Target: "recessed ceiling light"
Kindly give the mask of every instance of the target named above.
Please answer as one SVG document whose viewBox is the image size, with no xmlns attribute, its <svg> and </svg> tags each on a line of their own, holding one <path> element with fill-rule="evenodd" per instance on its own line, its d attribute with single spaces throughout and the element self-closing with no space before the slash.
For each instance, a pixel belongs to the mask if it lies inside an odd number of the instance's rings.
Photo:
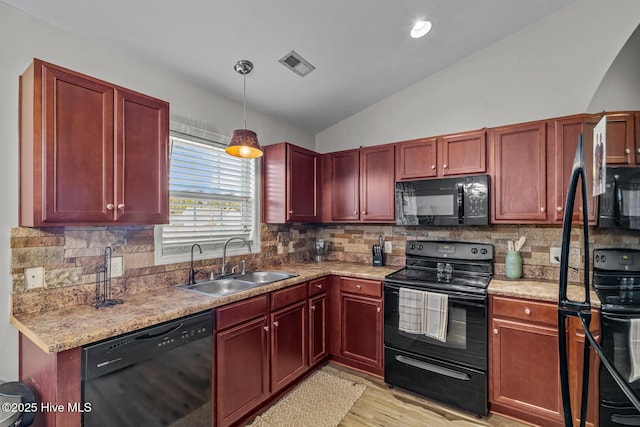
<svg viewBox="0 0 640 427">
<path fill-rule="evenodd" d="M 427 34 L 431 29 L 432 25 L 430 21 L 420 21 L 416 22 L 412 29 L 410 34 L 412 38 L 420 38 Z"/>
</svg>

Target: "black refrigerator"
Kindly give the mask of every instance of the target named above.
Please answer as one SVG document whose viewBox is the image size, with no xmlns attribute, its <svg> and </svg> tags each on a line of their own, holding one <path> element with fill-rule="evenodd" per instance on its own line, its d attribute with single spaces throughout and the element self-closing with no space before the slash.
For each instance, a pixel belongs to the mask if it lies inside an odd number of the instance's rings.
<svg viewBox="0 0 640 427">
<path fill-rule="evenodd" d="M 567 192 L 563 221 L 559 284 L 558 309 L 558 327 L 560 378 L 565 426 L 569 427 L 573 425 L 569 384 L 567 344 L 567 318 L 572 317 L 578 317 L 586 335 L 584 348 L 581 398 L 580 407 L 580 426 L 584 426 L 586 421 L 590 367 L 590 350 L 592 346 L 601 361 L 601 369 L 606 369 L 620 389 L 636 409 L 640 412 L 640 400 L 638 396 L 629 386 L 626 381 L 616 369 L 613 362 L 609 359 L 600 345 L 595 339 L 589 329 L 591 314 L 589 263 L 590 263 L 588 212 L 587 205 L 589 198 L 587 193 L 583 138 L 580 134 L 574 159 L 571 177 Z M 567 297 L 569 249 L 575 200 L 577 194 L 581 194 L 583 216 L 582 221 L 584 265 L 583 269 L 584 301 L 572 301 Z M 620 425 L 640 425 L 640 419 L 629 418 Z"/>
</svg>

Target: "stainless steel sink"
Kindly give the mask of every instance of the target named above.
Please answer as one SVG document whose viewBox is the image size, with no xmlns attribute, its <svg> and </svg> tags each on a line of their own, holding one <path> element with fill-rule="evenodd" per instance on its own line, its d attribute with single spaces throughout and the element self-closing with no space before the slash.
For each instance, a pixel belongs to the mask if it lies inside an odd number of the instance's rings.
<svg viewBox="0 0 640 427">
<path fill-rule="evenodd" d="M 233 277 L 235 279 L 250 282 L 257 284 L 267 284 L 298 276 L 296 274 L 292 274 L 283 272 L 275 271 L 254 271 L 239 275 Z"/>
<path fill-rule="evenodd" d="M 248 281 L 239 280 L 234 278 L 222 278 L 189 285 L 178 285 L 177 287 L 206 294 L 209 295 L 219 297 L 231 294 L 255 287 L 256 283 Z"/>
</svg>

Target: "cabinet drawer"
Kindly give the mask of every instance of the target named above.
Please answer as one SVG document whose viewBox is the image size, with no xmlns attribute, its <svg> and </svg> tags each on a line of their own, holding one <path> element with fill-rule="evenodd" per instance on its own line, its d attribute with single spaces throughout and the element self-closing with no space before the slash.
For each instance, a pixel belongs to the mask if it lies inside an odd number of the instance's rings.
<svg viewBox="0 0 640 427">
<path fill-rule="evenodd" d="M 382 296 L 382 286 L 381 282 L 372 280 L 341 277 L 340 280 L 340 288 L 342 292 L 346 292 L 369 296 L 380 297 Z"/>
<path fill-rule="evenodd" d="M 281 290 L 275 291 L 271 293 L 271 310 L 273 311 L 299 301 L 303 300 L 307 298 L 307 283 L 302 284 L 286 288 Z"/>
<path fill-rule="evenodd" d="M 267 313 L 267 301 L 268 295 L 266 294 L 227 305 L 216 309 L 216 320 L 217 330 L 222 330 Z"/>
<path fill-rule="evenodd" d="M 498 297 L 492 297 L 493 303 L 492 313 L 494 317 L 510 318 L 546 324 L 553 326 L 557 326 L 557 306 L 553 304 L 549 303 L 540 302 Z"/>
<path fill-rule="evenodd" d="M 328 291 L 328 282 L 327 277 L 317 279 L 311 280 L 308 284 L 308 291 L 309 297 Z"/>
</svg>

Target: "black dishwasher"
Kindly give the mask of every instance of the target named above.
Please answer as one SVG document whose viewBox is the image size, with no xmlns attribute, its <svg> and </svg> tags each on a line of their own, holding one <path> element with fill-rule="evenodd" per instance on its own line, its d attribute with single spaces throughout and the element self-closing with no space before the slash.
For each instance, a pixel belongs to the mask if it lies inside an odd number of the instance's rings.
<svg viewBox="0 0 640 427">
<path fill-rule="evenodd" d="M 212 350 L 213 312 L 206 311 L 102 341 L 82 347 L 82 394 L 85 411 L 83 415 L 83 426 L 88 427 L 98 426 L 102 427 L 115 426 L 150 427 L 174 425 L 211 426 L 212 364 Z"/>
</svg>

